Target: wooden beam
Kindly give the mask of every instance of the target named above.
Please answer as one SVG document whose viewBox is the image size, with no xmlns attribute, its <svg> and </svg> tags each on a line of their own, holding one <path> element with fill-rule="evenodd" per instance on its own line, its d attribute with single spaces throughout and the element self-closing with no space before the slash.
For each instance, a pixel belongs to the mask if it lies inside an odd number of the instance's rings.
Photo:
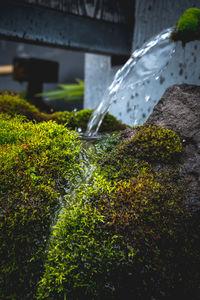
<svg viewBox="0 0 200 300">
<path fill-rule="evenodd" d="M 130 28 L 124 24 L 119 24 L 83 17 L 73 15 L 46 8 L 29 5 L 18 1 L 4 0 L 0 0 L 0 37 L 6 39 L 32 43 L 32 44 L 47 45 L 69 49 L 73 49 L 86 52 L 91 52 L 109 55 L 130 55 L 131 47 L 131 40 L 132 34 Z"/>
<path fill-rule="evenodd" d="M 3 65 L 5 66 L 0 66 L 0 75 L 12 75 L 13 71 L 13 66 L 11 65 Z"/>
</svg>

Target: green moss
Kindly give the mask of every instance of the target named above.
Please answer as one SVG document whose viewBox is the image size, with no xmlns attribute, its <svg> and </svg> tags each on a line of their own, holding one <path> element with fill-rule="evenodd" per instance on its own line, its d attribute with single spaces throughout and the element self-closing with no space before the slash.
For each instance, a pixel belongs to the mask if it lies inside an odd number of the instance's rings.
<svg viewBox="0 0 200 300">
<path fill-rule="evenodd" d="M 96 141 L 95 146 L 96 152 L 100 155 L 104 156 L 106 153 L 110 153 L 117 145 L 121 143 L 121 137 L 120 133 L 116 132 L 114 133 L 113 133 L 108 136 L 103 138 Z"/>
<path fill-rule="evenodd" d="M 88 122 L 93 111 L 90 109 L 86 109 L 75 112 L 76 111 L 68 112 L 70 111 L 61 112 L 57 112 L 52 114 L 48 114 L 40 112 L 36 107 L 25 100 L 13 95 L 12 93 L 6 93 L 4 94 L 0 94 L 0 113 L 7 113 L 13 116 L 17 114 L 24 115 L 30 120 L 34 120 L 38 122 L 52 120 L 56 121 L 59 124 L 63 124 L 72 129 L 73 130 L 77 130 L 79 127 L 83 132 L 86 131 Z M 105 117 L 100 129 L 101 132 L 110 132 L 125 129 L 127 126 L 119 122 L 113 115 L 107 114 Z"/>
<path fill-rule="evenodd" d="M 99 164 L 103 170 L 105 177 L 111 180 L 125 180 L 130 178 L 133 176 L 138 176 L 139 174 L 152 173 L 153 169 L 151 165 L 152 162 L 172 163 L 179 157 L 181 153 L 182 145 L 179 136 L 174 132 L 170 130 L 155 126 L 150 126 L 146 127 L 142 126 L 139 126 L 133 138 L 125 140 L 126 141 L 120 143 L 114 148 L 110 149 L 110 152 L 104 154 L 104 157 L 99 160 Z"/>
<path fill-rule="evenodd" d="M 126 180 L 132 177 L 133 176 L 137 176 L 140 174 L 146 173 L 147 171 L 152 172 L 152 168 L 150 164 L 146 161 L 142 160 L 139 160 L 131 155 L 124 155 L 123 151 L 121 151 L 120 147 L 116 147 L 118 148 L 114 151 L 105 155 L 104 157 L 99 160 L 99 164 L 101 167 L 105 177 L 110 180 L 114 181 L 119 180 Z"/>
<path fill-rule="evenodd" d="M 93 111 L 92 109 L 86 109 L 75 112 L 69 112 L 67 111 L 63 112 L 59 112 L 52 114 L 51 118 L 55 120 L 59 123 L 63 124 L 67 123 L 67 126 L 74 130 L 80 128 L 82 132 L 86 131 L 88 122 L 90 118 Z M 109 114 L 107 114 L 104 119 L 102 124 L 100 128 L 100 132 L 110 132 L 124 129 L 128 126 L 122 124 L 113 116 Z"/>
<path fill-rule="evenodd" d="M 182 149 L 182 145 L 179 137 L 176 133 L 171 130 L 161 127 L 157 126 L 148 126 L 140 127 L 138 131 L 133 138 L 128 140 L 122 145 L 120 150 L 122 153 L 126 153 L 140 159 L 144 159 L 151 162 L 168 162 L 177 158 L 180 154 Z"/>
<path fill-rule="evenodd" d="M 0 293 L 2 299 L 33 299 L 33 296 L 37 281 L 41 275 L 45 253 L 46 242 L 48 238 L 51 223 L 59 206 L 59 197 L 64 193 L 63 184 L 67 185 L 67 180 L 78 168 L 77 160 L 80 150 L 80 144 L 76 134 L 63 126 L 59 125 L 52 121 L 35 124 L 20 116 L 12 117 L 6 114 L 0 114 L 0 215 Z"/>
<path fill-rule="evenodd" d="M 42 121 L 47 119 L 46 116 L 46 114 L 40 112 L 36 107 L 25 100 L 18 97 L 19 96 L 15 96 L 8 94 L 1 94 L 0 97 L 0 113 L 5 113 L 9 114 L 13 116 L 17 114 L 23 115 L 27 117 L 30 120 Z"/>
<path fill-rule="evenodd" d="M 116 183 L 113 189 L 101 191 L 96 199 L 98 206 L 104 217 L 105 230 L 113 234 L 122 235 L 125 242 L 133 247 L 136 254 L 133 262 L 129 264 L 128 260 L 124 263 L 127 273 L 118 271 L 118 282 L 116 290 L 116 298 L 120 299 L 119 294 L 123 294 L 121 290 L 128 295 L 128 300 L 135 296 L 135 299 L 151 299 L 152 295 L 157 299 L 163 299 L 165 294 L 167 299 L 175 299 L 177 295 L 188 296 L 192 293 L 192 295 L 198 295 L 198 283 L 194 284 L 192 278 L 198 278 L 199 274 L 200 257 L 197 251 L 193 249 L 193 255 L 190 254 L 191 247 L 189 239 L 195 244 L 199 238 L 193 236 L 198 229 L 194 228 L 190 231 L 190 223 L 193 219 L 187 211 L 184 202 L 184 190 L 181 184 L 173 180 L 172 173 L 153 174 L 148 173 L 131 178 L 127 181 L 120 181 Z M 187 268 L 182 268 L 182 262 L 186 260 Z M 193 263 L 193 268 L 187 269 L 190 264 L 189 261 Z M 153 281 L 157 285 L 152 286 Z M 194 261 L 196 261 L 196 265 L 194 268 Z M 144 266 L 148 266 L 147 270 Z"/>
<path fill-rule="evenodd" d="M 85 173 L 84 163 L 81 170 L 77 162 L 80 152 L 80 144 L 75 133 L 53 121 L 37 123 L 28 122 L 24 116 L 13 116 L 15 112 L 7 107 L 9 114 L 0 114 L 0 270 L 0 293 L 2 299 L 34 299 L 38 281 L 37 299 L 72 299 L 111 300 L 132 299 L 198 299 L 199 293 L 200 263 L 199 242 L 200 219 L 198 214 L 194 215 L 189 213 L 185 204 L 185 195 L 184 184 L 179 177 L 178 162 L 182 147 L 180 139 L 175 132 L 156 126 L 141 126 L 136 129 L 133 138 L 124 140 L 117 134 L 96 143 L 97 153 L 92 159 L 92 166 Z M 85 125 L 91 114 L 90 110 L 79 112 L 66 112 L 43 116 L 43 120 L 49 116 L 62 124 L 68 123 L 70 127 L 78 128 Z M 74 175 L 76 174 L 86 173 L 86 183 L 80 184 L 80 177 L 77 181 L 80 185 L 69 195 L 61 198 L 65 205 L 55 222 L 55 212 L 59 207 L 59 199 L 65 192 L 63 187 L 68 187 L 69 177 L 75 185 Z M 108 122 L 113 129 L 114 119 L 108 115 Z M 49 238 L 51 225 L 53 220 L 56 224 Z M 8 100 L 18 102 L 15 96 Z M 43 270 L 45 258 L 46 262 Z"/>
<path fill-rule="evenodd" d="M 64 294 L 68 299 L 98 299 L 103 294 L 112 294 L 112 280 L 109 275 L 114 271 L 114 267 L 121 262 L 126 260 L 125 254 L 119 247 L 122 238 L 118 236 L 108 234 L 102 227 L 104 222 L 104 218 L 101 213 L 94 209 L 88 204 L 79 203 L 75 205 L 69 205 L 69 208 L 62 210 L 59 220 L 54 228 L 44 275 L 40 283 L 38 293 L 38 299 L 63 299 Z"/>
<path fill-rule="evenodd" d="M 185 196 L 184 183 L 181 181 L 177 165 L 165 164 L 164 171 L 154 168 L 152 162 L 171 162 L 181 150 L 180 139 L 173 131 L 154 126 L 137 128 L 135 136 L 127 141 L 116 141 L 116 146 L 109 148 L 99 145 L 101 158 L 95 163 L 98 165 L 91 178 L 77 188 L 71 199 L 68 195 L 66 208 L 61 215 L 55 228 L 49 250 L 44 274 L 39 284 L 38 299 L 63 299 L 64 295 L 75 300 L 82 299 L 101 300 L 99 299 L 122 300 L 126 294 L 126 299 L 166 299 L 189 298 L 198 299 L 199 287 L 200 254 L 198 250 L 199 240 L 198 233 L 200 226 L 198 218 L 188 212 L 185 202 Z M 136 145 L 139 156 L 135 155 L 134 145 Z M 147 140 L 151 146 L 147 147 Z M 101 157 L 104 152 L 106 157 Z M 164 151 L 168 152 L 164 157 Z"/>
<path fill-rule="evenodd" d="M 127 299 L 151 299 L 152 295 L 158 299 L 165 299 L 164 295 L 170 299 L 174 299 L 176 293 L 182 296 L 191 292 L 193 296 L 197 291 L 197 284 L 192 292 L 190 276 L 198 276 L 199 256 L 189 254 L 190 244 L 188 237 L 192 234 L 188 230 L 188 225 L 191 220 L 185 209 L 183 200 L 184 198 L 181 184 L 174 183 L 172 174 L 165 174 L 155 175 L 146 173 L 125 181 L 110 182 L 96 172 L 93 184 L 80 186 L 73 204 L 69 202 L 66 209 L 62 211 L 58 222 L 54 229 L 52 240 L 50 245 L 44 274 L 39 284 L 38 299 L 63 299 L 64 295 L 72 299 L 89 299 L 93 300 L 108 299 L 121 299 L 125 294 Z M 187 268 L 194 260 L 197 264 L 191 273 Z M 186 267 L 183 267 L 181 262 L 187 260 Z"/>
<path fill-rule="evenodd" d="M 174 32 L 173 32 L 171 36 L 171 40 L 176 41 L 180 40 L 181 41 L 183 42 L 183 45 L 188 42 L 200 39 L 200 9 L 196 8 L 189 8 L 191 9 L 187 9 L 185 12 L 181 17 L 178 22 Z"/>
</svg>

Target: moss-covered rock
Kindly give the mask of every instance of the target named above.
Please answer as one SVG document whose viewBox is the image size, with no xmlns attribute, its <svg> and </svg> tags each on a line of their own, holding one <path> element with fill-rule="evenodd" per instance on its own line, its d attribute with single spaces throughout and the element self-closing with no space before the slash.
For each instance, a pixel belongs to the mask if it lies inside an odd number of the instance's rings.
<svg viewBox="0 0 200 300">
<path fill-rule="evenodd" d="M 161 163 L 168 163 L 172 164 L 177 161 L 181 154 L 182 146 L 181 140 L 177 134 L 171 130 L 163 128 L 159 126 L 140 126 L 132 130 L 133 134 L 131 138 L 127 138 L 122 142 L 123 137 L 117 139 L 118 143 L 114 149 L 109 149 L 104 155 L 102 159 L 100 159 L 99 163 L 103 168 L 105 177 L 111 180 L 123 180 L 131 178 L 133 176 L 137 176 L 140 174 L 151 173 L 153 172 L 153 168 L 152 164 Z"/>
<path fill-rule="evenodd" d="M 121 147 L 120 151 L 141 159 L 152 162 L 164 162 L 166 163 L 174 159 L 177 159 L 178 155 L 180 155 L 182 148 L 182 144 L 180 138 L 174 131 L 158 126 L 154 126 L 148 125 L 150 126 L 139 127 L 137 132 L 132 138 L 127 140 Z"/>
<path fill-rule="evenodd" d="M 200 40 L 200 9 L 196 8 L 191 8 L 186 10 L 179 20 L 174 31 L 171 35 L 171 40 L 174 41 L 178 41 L 178 40 L 182 41 L 183 45 L 184 45 L 188 42 L 196 40 Z"/>
<path fill-rule="evenodd" d="M 53 120 L 59 124 L 63 124 L 72 129 L 75 130 L 79 129 L 84 132 L 87 128 L 87 124 L 93 111 L 93 110 L 89 109 L 85 109 L 77 112 L 73 111 L 71 112 L 67 111 L 63 112 L 58 112 L 51 114 L 44 113 L 39 111 L 36 107 L 25 100 L 18 97 L 10 93 L 8 95 L 7 91 L 4 95 L 4 93 L 0 94 L 0 113 L 7 113 L 11 115 L 20 114 L 26 116 L 30 120 L 34 120 L 38 122 Z M 118 130 L 124 130 L 127 126 L 119 122 L 113 115 L 107 114 L 105 117 L 100 129 L 101 132 L 110 132 Z"/>
<path fill-rule="evenodd" d="M 33 299 L 34 291 L 42 270 L 45 253 L 45 249 L 50 229 L 51 223 L 60 204 L 60 197 L 64 192 L 63 184 L 67 185 L 67 178 L 71 177 L 78 167 L 77 159 L 80 151 L 80 143 L 75 132 L 70 131 L 62 125 L 59 125 L 52 121 L 35 124 L 27 121 L 24 117 L 20 116 L 12 117 L 6 114 L 0 114 L 0 207 L 0 299 Z"/>
<path fill-rule="evenodd" d="M 179 137 L 174 131 L 155 126 L 142 126 L 134 130 L 135 134 L 132 138 L 123 140 L 118 137 L 112 145 L 112 136 L 110 143 L 111 147 L 101 147 L 103 141 L 97 144 L 97 151 L 101 150 L 100 157 L 97 161 L 96 171 L 87 183 L 80 186 L 73 195 L 73 199 L 68 198 L 66 223 L 63 211 L 54 230 L 43 277 L 39 284 L 38 299 L 62 299 L 65 295 L 72 299 L 89 299 L 93 300 L 104 299 L 134 299 L 139 300 L 188 298 L 198 299 L 199 291 L 198 279 L 200 275 L 200 254 L 198 250 L 199 240 L 198 233 L 200 226 L 198 218 L 187 210 L 184 183 L 181 179 L 179 172 L 179 162 L 176 155 L 181 155 L 182 146 Z M 74 219 L 77 214 L 77 207 L 85 208 L 90 217 L 82 222 L 82 217 Z M 94 215 L 98 215 L 98 222 L 90 223 Z M 105 145 L 109 144 L 109 138 L 106 138 Z M 70 222 L 68 214 L 73 216 Z M 69 204 L 76 203 L 75 207 Z M 82 228 L 78 227 L 81 221 Z M 159 168 L 155 167 L 158 162 Z"/>
<path fill-rule="evenodd" d="M 80 169 L 77 163 L 77 157 L 80 153 L 80 147 L 75 133 L 52 121 L 33 124 L 22 117 L 12 117 L 2 113 L 0 120 L 0 157 L 1 169 L 0 184 L 2 188 L 0 192 L 1 205 L 0 210 L 0 249 L 1 265 L 0 286 L 2 299 L 41 299 L 108 300 L 134 299 L 139 300 L 190 299 L 199 300 L 200 290 L 199 282 L 200 274 L 200 225 L 199 211 L 188 210 L 187 189 L 181 163 L 186 152 L 186 148 L 177 134 L 172 130 L 150 125 L 140 126 L 120 135 L 116 134 L 97 142 L 95 155 L 91 160 L 83 152 L 80 157 L 86 156 L 86 161 L 92 161 L 90 166 L 82 163 Z M 74 189 L 63 198 L 63 206 L 56 220 L 49 239 L 50 225 L 59 205 L 58 198 L 63 192 L 62 184 L 66 184 L 66 178 L 72 178 Z M 81 119 L 75 124 L 78 128 L 84 116 L 83 112 L 64 113 L 50 115 L 64 124 L 77 116 Z M 180 130 L 177 120 L 167 117 L 165 121 L 175 128 Z M 195 113 L 194 137 L 197 137 L 199 117 Z M 186 144 L 193 143 L 197 149 L 199 139 L 192 139 L 190 134 Z M 71 175 L 77 171 L 80 176 L 76 179 Z M 37 284 L 37 296 L 33 293 Z M 45 268 L 41 268 L 46 257 Z M 48 245 L 45 252 L 46 242 L 48 238 Z"/>
</svg>

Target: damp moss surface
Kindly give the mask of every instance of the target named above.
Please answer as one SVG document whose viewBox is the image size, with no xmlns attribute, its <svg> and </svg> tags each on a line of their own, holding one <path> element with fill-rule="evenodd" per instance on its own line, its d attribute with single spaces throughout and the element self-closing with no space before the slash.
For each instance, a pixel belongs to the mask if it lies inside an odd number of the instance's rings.
<svg viewBox="0 0 200 300">
<path fill-rule="evenodd" d="M 171 35 L 171 40 L 174 41 L 182 41 L 183 45 L 184 45 L 188 42 L 196 40 L 200 40 L 200 9 L 196 8 L 190 8 L 185 11 L 185 12 L 180 18 L 176 26 L 174 31 Z"/>
<path fill-rule="evenodd" d="M 131 154 L 135 157 L 148 161 L 153 162 L 163 162 L 167 163 L 171 160 L 176 159 L 181 152 L 182 148 L 182 144 L 180 139 L 178 135 L 174 131 L 158 126 L 153 126 L 145 126 L 139 129 L 132 139 L 127 140 L 122 146 L 121 149 L 122 152 Z"/>
<path fill-rule="evenodd" d="M 131 137 L 124 138 L 126 134 L 118 132 L 89 146 L 87 153 L 76 132 L 70 129 L 84 127 L 92 112 L 88 110 L 77 112 L 60 112 L 50 115 L 42 113 L 24 100 L 11 95 L 1 95 L 0 102 L 0 216 L 0 298 L 20 300 L 36 299 L 111 300 L 131 299 L 142 300 L 188 299 L 199 300 L 200 290 L 199 282 L 200 274 L 200 243 L 199 239 L 200 225 L 199 213 L 188 211 L 184 180 L 180 177 L 179 163 L 182 158 L 183 148 L 180 137 L 174 131 L 158 126 L 139 126 L 133 129 Z M 107 115 L 107 121 L 112 131 L 116 121 L 113 116 Z"/>
<path fill-rule="evenodd" d="M 38 286 L 37 299 L 62 299 L 66 297 L 73 299 L 89 299 L 94 300 L 107 299 L 120 300 L 124 298 L 141 300 L 160 299 L 198 299 L 199 292 L 200 262 L 200 254 L 198 250 L 199 241 L 198 232 L 200 228 L 198 214 L 193 215 L 187 210 L 184 184 L 179 174 L 179 161 L 182 149 L 181 140 L 175 132 L 157 126 L 141 126 L 135 129 L 135 134 L 132 138 L 124 140 L 118 136 L 112 136 L 104 141 L 97 142 L 96 168 L 89 180 L 79 185 L 72 200 L 69 194 L 66 200 L 66 208 L 61 213 L 54 229 L 49 247 L 44 273 Z"/>
</svg>

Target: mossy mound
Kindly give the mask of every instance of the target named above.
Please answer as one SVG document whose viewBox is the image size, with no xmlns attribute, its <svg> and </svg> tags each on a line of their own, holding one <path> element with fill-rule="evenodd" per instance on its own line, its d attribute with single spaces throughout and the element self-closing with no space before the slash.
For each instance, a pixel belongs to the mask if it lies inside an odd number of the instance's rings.
<svg viewBox="0 0 200 300">
<path fill-rule="evenodd" d="M 171 36 L 171 40 L 174 41 L 178 41 L 178 40 L 182 41 L 183 45 L 184 45 L 188 42 L 196 40 L 200 40 L 200 9 L 196 8 L 191 8 L 186 10 L 179 20 L 174 31 Z"/>
<path fill-rule="evenodd" d="M 182 148 L 182 144 L 180 139 L 178 135 L 174 131 L 158 126 L 154 126 L 148 125 L 150 126 L 139 127 L 137 132 L 134 137 L 126 141 L 122 146 L 120 150 L 121 151 L 137 158 L 152 162 L 164 162 L 166 163 L 175 159 L 176 159 L 181 152 Z"/>
<path fill-rule="evenodd" d="M 68 112 L 69 111 L 62 112 L 58 112 L 51 115 L 52 120 L 53 119 L 60 124 L 67 124 L 68 127 L 74 130 L 78 129 L 83 132 L 86 131 L 88 122 L 92 114 L 93 110 L 91 109 L 84 109 L 84 110 Z M 113 116 L 107 113 L 100 128 L 100 132 L 110 132 L 124 129 L 128 126 L 122 124 Z"/>
<path fill-rule="evenodd" d="M 181 154 L 182 146 L 181 140 L 177 134 L 171 130 L 166 129 L 159 126 L 149 126 L 140 126 L 135 129 L 135 133 L 133 137 L 127 139 L 122 142 L 122 138 L 118 138 L 118 143 L 115 148 L 111 153 L 106 153 L 99 163 L 103 167 L 106 178 L 108 178 L 111 180 L 124 180 L 133 176 L 138 176 L 138 174 L 153 173 L 153 168 L 152 164 L 163 163 L 170 163 L 172 166 L 175 161 L 177 161 Z"/>
<path fill-rule="evenodd" d="M 33 105 L 32 105 L 27 101 L 16 96 L 12 94 L 8 94 L 7 91 L 5 94 L 1 94 L 0 97 L 0 113 L 6 113 L 12 116 L 16 115 L 17 114 L 25 116 L 30 120 L 34 120 L 40 122 L 40 121 L 47 120 L 47 118 L 46 114 L 42 113 Z"/>
<path fill-rule="evenodd" d="M 186 204 L 184 182 L 180 179 L 178 163 L 175 159 L 177 154 L 181 155 L 181 141 L 173 131 L 154 126 L 137 127 L 135 136 L 131 139 L 122 141 L 118 138 L 111 137 L 110 146 L 107 138 L 106 143 L 109 147 L 100 147 L 99 142 L 97 151 L 101 150 L 93 176 L 86 183 L 78 187 L 72 199 L 68 194 L 66 211 L 61 212 L 57 224 L 54 229 L 46 263 L 44 274 L 39 284 L 38 299 L 61 299 L 65 296 L 75 300 L 82 299 L 89 299 L 93 300 L 104 299 L 108 300 L 134 299 L 138 300 L 190 298 L 197 300 L 199 295 L 200 259 L 200 254 L 198 250 L 200 225 L 198 217 L 188 211 Z M 140 154 L 136 157 L 133 140 L 136 144 Z M 155 168 L 155 162 L 162 163 L 163 167 Z M 166 161 L 164 157 L 164 151 L 166 151 Z M 146 147 L 148 141 L 150 142 L 150 146 Z M 141 154 L 146 149 L 145 156 Z"/>
<path fill-rule="evenodd" d="M 75 132 L 70 131 L 62 125 L 59 125 L 52 121 L 35 124 L 26 120 L 25 117 L 20 116 L 12 117 L 6 114 L 0 114 L 0 193 L 0 293 L 0 299 L 33 299 L 37 281 L 41 275 L 45 253 L 45 249 L 48 238 L 51 223 L 60 204 L 60 197 L 64 192 L 63 184 L 68 182 L 67 181 L 78 168 L 77 162 L 80 149 L 80 143 Z"/>
<path fill-rule="evenodd" d="M 7 113 L 13 116 L 16 114 L 20 114 L 26 116 L 30 120 L 34 120 L 38 122 L 53 120 L 59 124 L 63 124 L 72 129 L 72 130 L 76 130 L 80 129 L 82 132 L 86 131 L 88 122 L 93 111 L 93 110 L 89 109 L 85 109 L 77 112 L 73 111 L 71 112 L 67 111 L 63 112 L 58 112 L 51 114 L 44 113 L 39 111 L 36 107 L 25 100 L 6 92 L 4 95 L 3 92 L 0 96 L 0 113 Z M 127 126 L 119 122 L 113 115 L 107 114 L 105 117 L 100 129 L 101 132 L 109 132 L 117 130 L 124 130 Z"/>
</svg>

